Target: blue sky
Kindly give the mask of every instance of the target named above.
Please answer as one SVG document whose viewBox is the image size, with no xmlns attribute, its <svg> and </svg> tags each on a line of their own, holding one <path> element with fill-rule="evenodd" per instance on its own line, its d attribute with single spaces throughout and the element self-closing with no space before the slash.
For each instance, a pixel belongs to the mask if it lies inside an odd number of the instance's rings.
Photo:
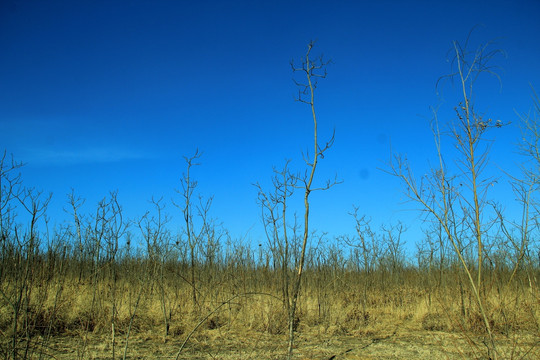
<svg viewBox="0 0 540 360">
<path fill-rule="evenodd" d="M 518 112 L 525 113 L 532 107 L 529 83 L 540 89 L 540 1 L 195 1 L 29 1 L 7 0 L 0 2 L 0 147 L 27 164 L 23 170 L 25 184 L 55 194 L 48 213 L 57 223 L 69 219 L 63 210 L 72 187 L 86 202 L 85 209 L 90 213 L 100 198 L 117 189 L 126 215 L 135 219 L 149 209 L 148 199 L 163 196 L 177 228 L 183 219 L 171 203 L 185 167 L 184 158 L 199 149 L 205 154 L 193 172 L 203 196 L 215 196 L 212 212 L 234 236 L 257 241 L 263 235 L 255 181 L 268 187 L 273 165 L 280 168 L 288 158 L 295 169 L 302 169 L 302 151 L 311 149 L 312 123 L 308 106 L 294 101 L 296 91 L 289 61 L 303 57 L 309 40 L 316 40 L 314 52 L 334 61 L 328 68 L 328 77 L 319 83 L 316 103 L 322 140 L 336 131 L 335 145 L 320 164 L 318 181 L 336 176 L 344 182 L 326 193 L 313 193 L 313 228 L 335 235 L 354 233 L 354 222 L 348 214 L 353 204 L 373 219 L 373 226 L 403 221 L 414 228 L 420 222 L 412 204 L 404 204 L 399 181 L 381 171 L 393 150 L 406 154 L 419 174 L 425 171 L 435 151 L 429 127 L 430 107 L 440 105 L 442 120 L 451 120 L 457 90 L 447 81 L 436 92 L 436 80 L 451 71 L 448 54 L 453 40 L 464 41 L 473 26 L 472 45 L 492 40 L 507 54 L 494 59 L 503 84 L 487 76 L 478 83 L 478 106 L 482 112 L 512 124 L 493 134 L 491 171 L 501 179 L 492 195 L 511 210 L 513 197 L 501 170 L 517 173 Z M 411 245 L 419 238 L 418 229 L 405 236 Z"/>
</svg>

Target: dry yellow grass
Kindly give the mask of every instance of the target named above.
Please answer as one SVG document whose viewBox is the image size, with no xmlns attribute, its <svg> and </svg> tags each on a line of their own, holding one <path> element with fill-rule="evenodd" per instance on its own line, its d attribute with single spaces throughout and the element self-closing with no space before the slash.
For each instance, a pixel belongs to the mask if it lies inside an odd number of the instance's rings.
<svg viewBox="0 0 540 360">
<path fill-rule="evenodd" d="M 127 355 L 131 358 L 173 358 L 186 337 L 197 325 L 202 318 L 220 306 L 193 334 L 182 353 L 183 358 L 254 359 L 275 359 L 285 356 L 287 319 L 277 287 L 270 282 L 257 281 L 259 273 L 255 270 L 246 273 L 242 289 L 250 293 L 241 296 L 235 277 L 213 277 L 220 282 L 201 281 L 199 306 L 193 307 L 189 284 L 171 279 L 166 282 L 162 292 L 157 284 L 141 282 L 138 276 L 122 276 L 115 284 L 105 278 L 98 281 L 69 277 L 54 280 L 55 286 L 48 287 L 46 295 L 31 297 L 29 319 L 34 326 L 31 338 L 34 354 L 44 353 L 58 359 L 79 357 L 87 359 L 110 358 L 112 351 L 112 310 L 115 303 L 115 354 L 119 357 L 123 352 L 130 322 L 133 317 Z M 484 352 L 482 322 L 468 293 L 461 294 L 457 285 L 449 282 L 443 287 L 426 288 L 418 278 L 403 275 L 400 282 L 384 284 L 370 283 L 367 292 L 361 276 L 356 279 L 350 273 L 347 282 L 323 294 L 317 285 L 323 282 L 308 278 L 301 294 L 298 312 L 298 339 L 296 353 L 299 359 L 390 359 L 407 358 L 446 359 L 481 358 Z M 486 287 L 489 314 L 503 358 L 538 358 L 540 354 L 538 349 L 540 308 L 539 295 L 530 289 Z M 5 302 L 0 305 L 0 321 L 4 355 L 13 336 L 10 324 L 11 311 Z M 166 337 L 161 295 L 166 293 L 166 307 L 170 314 L 170 334 Z M 141 297 L 137 309 L 134 304 L 140 291 Z M 20 341 L 25 342 L 25 334 L 19 334 Z M 462 313 L 462 300 L 467 313 Z"/>
</svg>

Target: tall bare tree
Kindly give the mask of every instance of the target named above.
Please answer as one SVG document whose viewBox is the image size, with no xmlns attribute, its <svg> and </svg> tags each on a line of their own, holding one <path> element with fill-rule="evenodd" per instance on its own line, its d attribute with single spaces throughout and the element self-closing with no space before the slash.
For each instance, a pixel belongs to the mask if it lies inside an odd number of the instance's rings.
<svg viewBox="0 0 540 360">
<path fill-rule="evenodd" d="M 406 157 L 395 155 L 390 163 L 390 173 L 400 178 L 405 188 L 406 195 L 413 201 L 418 203 L 427 215 L 441 225 L 458 258 L 467 277 L 488 337 L 486 344 L 489 358 L 496 359 L 498 355 L 494 336 L 486 307 L 486 302 L 482 295 L 484 250 L 488 230 L 492 223 L 485 219 L 487 200 L 487 191 L 495 181 L 482 175 L 487 166 L 490 144 L 485 137 L 489 129 L 503 127 L 503 122 L 482 115 L 474 106 L 475 82 L 482 73 L 494 74 L 490 61 L 501 50 L 489 50 L 489 44 L 483 44 L 471 53 L 466 46 L 462 46 L 455 41 L 452 48 L 453 58 L 453 72 L 446 77 L 457 81 L 461 102 L 454 108 L 456 119 L 448 124 L 448 132 L 441 130 L 436 111 L 432 122 L 432 129 L 435 141 L 438 163 L 436 167 L 432 168 L 430 173 L 417 180 Z M 442 151 L 442 137 L 445 133 L 450 136 L 459 155 L 455 160 L 457 175 L 451 175 L 451 168 L 447 160 L 447 154 Z M 472 244 L 476 249 L 476 264 L 470 264 L 464 250 Z M 471 244 L 466 242 L 473 240 Z"/>
<path fill-rule="evenodd" d="M 306 251 L 310 233 L 309 222 L 310 208 L 309 197 L 312 192 L 318 190 L 327 190 L 338 182 L 337 180 L 331 181 L 327 181 L 325 185 L 321 187 L 315 187 L 313 184 L 317 167 L 318 161 L 323 158 L 327 150 L 331 148 L 335 140 L 334 133 L 330 140 L 323 146 L 320 145 L 318 135 L 318 122 L 315 109 L 315 91 L 317 84 L 317 79 L 326 77 L 327 73 L 326 68 L 329 62 L 324 60 L 322 55 L 314 60 L 310 56 L 315 42 L 310 42 L 306 53 L 304 59 L 299 67 L 295 66 L 294 61 L 290 61 L 293 72 L 298 72 L 305 76 L 305 80 L 295 82 L 299 89 L 297 100 L 309 106 L 311 111 L 313 124 L 313 154 L 310 159 L 309 154 L 305 154 L 304 159 L 307 167 L 304 176 L 298 178 L 298 181 L 296 186 L 304 190 L 304 227 L 300 255 L 292 290 L 288 324 L 289 328 L 289 335 L 288 358 L 292 359 L 294 341 L 295 325 L 295 318 L 303 271 L 305 263 Z"/>
</svg>

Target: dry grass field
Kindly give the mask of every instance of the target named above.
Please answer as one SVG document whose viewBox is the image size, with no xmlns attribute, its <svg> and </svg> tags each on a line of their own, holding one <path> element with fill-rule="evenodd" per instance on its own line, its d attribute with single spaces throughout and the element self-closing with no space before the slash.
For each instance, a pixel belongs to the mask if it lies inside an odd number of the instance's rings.
<svg viewBox="0 0 540 360">
<path fill-rule="evenodd" d="M 13 336 L 13 312 L 5 301 L 0 308 L 1 354 L 5 359 L 13 357 L 13 340 L 16 340 L 16 357 L 51 359 L 106 359 L 121 358 L 136 359 L 201 359 L 284 359 L 287 353 L 287 319 L 280 296 L 279 274 L 263 267 L 235 266 L 197 269 L 198 299 L 194 305 L 191 295 L 191 286 L 181 277 L 189 268 L 168 264 L 154 273 L 142 262 L 121 264 L 116 271 L 116 282 L 102 275 L 111 273 L 107 265 L 100 268 L 100 277 L 82 267 L 83 277 L 76 276 L 77 266 L 55 262 L 56 272 L 46 261 L 38 262 L 32 275 L 36 285 L 32 286 L 30 300 L 19 320 L 17 336 Z M 381 270 L 368 274 L 344 269 L 308 269 L 300 299 L 296 329 L 298 335 L 294 355 L 298 359 L 483 359 L 486 354 L 482 322 L 467 287 L 460 286 L 460 271 L 445 269 L 442 284 L 437 284 L 438 278 L 413 268 L 394 273 Z M 490 272 L 485 290 L 489 304 L 491 325 L 495 332 L 500 359 L 536 359 L 540 357 L 540 304 L 538 291 L 526 286 L 527 272 L 520 273 L 517 281 L 508 286 L 502 280 L 509 274 Z M 5 281 L 3 291 L 8 294 L 11 282 Z"/>
</svg>

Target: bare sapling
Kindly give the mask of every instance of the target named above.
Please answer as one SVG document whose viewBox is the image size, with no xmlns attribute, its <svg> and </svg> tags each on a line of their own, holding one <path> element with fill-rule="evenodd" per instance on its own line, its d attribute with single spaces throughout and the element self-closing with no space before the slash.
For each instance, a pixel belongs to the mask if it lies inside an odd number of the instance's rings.
<svg viewBox="0 0 540 360">
<path fill-rule="evenodd" d="M 313 183 L 319 159 L 322 159 L 327 150 L 330 149 L 334 142 L 334 133 L 328 142 L 322 148 L 319 142 L 318 135 L 318 126 L 315 108 L 315 91 L 317 84 L 317 79 L 326 77 L 326 67 L 330 61 L 324 61 L 322 55 L 314 60 L 310 57 L 314 42 L 310 42 L 304 59 L 299 67 L 295 66 L 294 61 L 290 61 L 293 72 L 300 72 L 305 76 L 305 80 L 300 82 L 294 81 L 299 89 L 298 96 L 296 100 L 309 105 L 311 111 L 313 123 L 313 154 L 311 160 L 308 153 L 304 157 L 307 168 L 304 176 L 298 178 L 297 187 L 304 190 L 304 227 L 300 255 L 293 284 L 288 322 L 289 332 L 288 359 L 292 358 L 293 353 L 295 326 L 295 317 L 297 308 L 297 304 L 305 262 L 307 245 L 310 233 L 309 224 L 310 207 L 309 198 L 312 191 L 319 190 L 326 190 L 339 182 L 337 180 L 331 181 L 327 181 L 323 187 L 314 187 Z"/>
<path fill-rule="evenodd" d="M 46 355 L 52 335 L 56 333 L 61 326 L 58 318 L 61 313 L 61 304 L 65 299 L 63 294 L 66 284 L 69 256 L 67 243 L 72 230 L 69 225 L 59 227 L 51 234 L 49 230 L 48 220 L 46 220 L 47 256 L 47 271 L 44 279 L 40 280 L 42 284 L 46 284 L 41 302 L 40 307 L 45 310 L 47 308 L 45 301 L 51 289 L 54 294 L 54 298 L 52 307 L 49 311 L 49 315 L 45 326 L 42 330 L 43 336 L 41 340 L 39 358 L 43 359 Z"/>
<path fill-rule="evenodd" d="M 386 226 L 384 225 L 381 226 L 382 238 L 382 242 L 384 245 L 384 254 L 383 256 L 384 268 L 390 272 L 392 280 L 397 283 L 397 277 L 401 274 L 405 264 L 404 244 L 402 238 L 403 233 L 407 231 L 407 227 L 400 222 L 397 223 L 399 224 Z"/>
<path fill-rule="evenodd" d="M 446 247 L 444 235 L 442 228 L 437 222 L 428 228 L 423 230 L 424 236 L 421 240 L 416 243 L 417 249 L 418 268 L 424 272 L 424 283 L 426 287 L 428 299 L 428 306 L 431 310 L 432 300 L 432 296 L 435 290 L 440 290 L 443 285 L 444 274 L 448 265 L 446 258 Z"/>
<path fill-rule="evenodd" d="M 13 359 L 31 357 L 33 352 L 32 339 L 35 323 L 31 309 L 32 294 L 37 285 L 36 270 L 40 253 L 41 238 L 38 228 L 39 221 L 44 218 L 52 195 L 44 196 L 42 192 L 32 188 L 27 188 L 23 186 L 20 173 L 17 171 L 24 165 L 13 160 L 8 161 L 6 152 L 4 152 L 0 164 L 0 231 L 2 251 L 2 270 L 0 270 L 0 295 L 3 301 L 11 307 L 12 315 L 12 329 L 9 353 Z M 19 205 L 23 210 L 24 218 L 27 222 L 26 226 L 16 222 L 16 210 Z"/>
<path fill-rule="evenodd" d="M 107 204 L 108 213 L 106 219 L 106 230 L 105 241 L 107 261 L 109 269 L 110 292 L 111 312 L 111 344 L 112 358 L 116 359 L 116 342 L 118 309 L 120 304 L 118 284 L 119 280 L 118 258 L 119 250 L 119 241 L 124 235 L 128 225 L 127 221 L 124 220 L 122 209 L 118 201 L 117 192 L 111 192 L 109 200 Z"/>
<path fill-rule="evenodd" d="M 198 308 L 197 293 L 197 289 L 195 276 L 196 260 L 196 249 L 198 244 L 198 240 L 194 232 L 192 197 L 194 191 L 197 186 L 197 181 L 192 180 L 191 171 L 193 166 L 201 165 L 197 161 L 203 154 L 197 149 L 194 155 L 190 157 L 184 157 L 187 164 L 187 168 L 181 180 L 182 191 L 178 190 L 176 191 L 181 194 L 184 200 L 183 204 L 174 204 L 178 207 L 182 209 L 185 223 L 185 232 L 190 253 L 190 279 L 192 291 L 192 301 L 194 310 Z"/>
<path fill-rule="evenodd" d="M 78 282 L 80 285 L 83 280 L 84 270 L 87 259 L 87 254 L 83 237 L 83 230 L 81 224 L 82 220 L 79 211 L 80 207 L 84 204 L 84 200 L 79 197 L 75 197 L 75 192 L 72 188 L 72 192 L 68 196 L 68 201 L 71 209 L 75 227 L 76 234 L 75 235 L 76 243 L 74 244 L 75 248 L 76 259 L 78 263 L 79 267 L 79 273 Z"/>
<path fill-rule="evenodd" d="M 203 154 L 197 149 L 192 157 L 184 157 L 187 166 L 186 171 L 183 175 L 181 182 L 182 190 L 175 190 L 184 200 L 180 203 L 176 203 L 173 199 L 173 204 L 181 210 L 184 218 L 185 225 L 184 234 L 187 239 L 190 266 L 189 267 L 190 275 L 189 280 L 191 288 L 192 306 L 193 311 L 199 311 L 201 307 L 199 299 L 200 291 L 197 284 L 199 280 L 196 275 L 199 262 L 199 254 L 204 246 L 203 241 L 203 237 L 211 234 L 210 228 L 212 224 L 209 215 L 213 199 L 213 197 L 209 197 L 205 201 L 201 195 L 198 196 L 198 204 L 194 204 L 193 195 L 198 183 L 192 176 L 192 168 L 201 164 L 197 162 Z"/>
<path fill-rule="evenodd" d="M 519 146 L 519 151 L 524 160 L 520 167 L 521 175 L 516 177 L 509 175 L 514 194 L 521 207 L 521 218 L 514 222 L 505 218 L 501 209 L 497 209 L 497 214 L 500 221 L 500 227 L 503 238 L 502 245 L 504 254 L 513 254 L 507 263 L 511 264 L 510 276 L 506 281 L 508 287 L 515 283 L 519 283 L 523 280 L 516 281 L 520 273 L 524 273 L 530 299 L 533 303 L 537 300 L 538 286 L 538 274 L 535 270 L 534 240 L 538 235 L 540 228 L 540 209 L 538 201 L 538 192 L 540 184 L 540 98 L 532 88 L 533 108 L 532 113 L 520 115 L 521 139 Z M 535 312 L 530 310 L 530 315 L 536 325 L 540 327 L 540 322 Z M 503 299 L 504 305 L 512 300 Z"/>
<path fill-rule="evenodd" d="M 487 191 L 495 181 L 482 175 L 489 162 L 490 143 L 485 137 L 490 129 L 503 127 L 501 120 L 494 120 L 479 113 L 474 106 L 474 85 L 479 76 L 484 73 L 494 74 L 489 61 L 501 51 L 488 49 L 488 44 L 480 46 L 472 53 L 455 41 L 452 48 L 453 58 L 453 73 L 446 77 L 457 81 L 461 101 L 455 108 L 456 120 L 448 124 L 448 132 L 441 130 L 436 110 L 433 111 L 432 129 L 436 146 L 437 166 L 431 169 L 430 173 L 417 180 L 406 158 L 395 154 L 390 163 L 390 173 L 401 180 L 405 188 L 405 194 L 413 201 L 419 204 L 422 211 L 427 212 L 428 219 L 440 224 L 462 267 L 473 295 L 485 329 L 487 354 L 490 359 L 497 359 L 498 352 L 486 304 L 483 279 L 484 248 L 489 228 L 494 222 L 486 220 Z M 442 137 L 445 133 L 451 138 L 458 155 L 455 161 L 457 174 L 451 175 L 452 168 L 447 160 L 447 154 L 442 152 Z M 476 249 L 476 255 L 467 254 L 467 249 Z M 474 256 L 476 262 L 467 261 Z M 469 239 L 475 240 L 468 244 Z"/>
<path fill-rule="evenodd" d="M 355 264 L 359 264 L 357 271 L 362 274 L 362 296 L 361 300 L 362 312 L 363 317 L 368 318 L 368 312 L 367 308 L 368 302 L 368 295 L 371 291 L 374 283 L 374 275 L 381 260 L 382 252 L 382 246 L 380 237 L 372 229 L 370 223 L 372 220 L 365 215 L 360 215 L 358 206 L 354 206 L 353 211 L 349 213 L 355 220 L 355 228 L 357 236 L 352 238 L 346 237 L 342 238 L 345 244 L 353 249 L 355 256 Z"/>
<path fill-rule="evenodd" d="M 156 200 L 152 198 L 151 203 L 156 211 L 153 216 L 149 211 L 140 219 L 138 225 L 147 247 L 149 272 L 151 287 L 156 286 L 160 302 L 160 307 L 163 318 L 164 330 L 164 340 L 169 335 L 170 323 L 172 312 L 171 302 L 167 293 L 167 287 L 165 273 L 165 267 L 167 259 L 170 253 L 170 234 L 166 227 L 169 221 L 169 217 L 164 212 L 165 205 L 162 202 L 162 198 Z"/>
<path fill-rule="evenodd" d="M 9 270 L 11 267 L 11 262 L 15 254 L 14 234 L 16 229 L 15 222 L 16 216 L 15 212 L 16 206 L 16 198 L 20 192 L 22 182 L 20 173 L 16 172 L 24 165 L 15 161 L 12 156 L 11 161 L 7 158 L 7 153 L 5 150 L 0 161 L 0 236 L 1 244 L 0 283 L 4 286 L 0 286 L 0 290 L 3 297 L 8 298 L 6 292 L 8 291 L 5 285 L 12 274 Z"/>
<path fill-rule="evenodd" d="M 519 150 L 525 161 L 520 165 L 521 177 L 511 177 L 511 183 L 516 197 L 522 208 L 522 213 L 521 222 L 517 224 L 511 224 L 513 228 L 517 228 L 518 238 L 512 234 L 505 224 L 502 212 L 498 212 L 501 222 L 501 227 L 507 239 L 517 253 L 509 282 L 514 278 L 520 266 L 525 266 L 528 270 L 529 285 L 531 292 L 533 286 L 534 278 L 530 270 L 534 268 L 532 259 L 530 246 L 533 232 L 538 230 L 538 219 L 540 215 L 540 209 L 538 201 L 538 191 L 540 184 L 540 98 L 532 88 L 533 97 L 533 114 L 519 115 L 521 127 L 521 141 L 519 146 Z"/>
<path fill-rule="evenodd" d="M 288 166 L 291 161 L 287 161 L 282 171 L 274 170 L 275 175 L 272 179 L 273 192 L 264 192 L 261 185 L 257 183 L 256 186 L 259 190 L 258 201 L 261 207 L 263 224 L 270 251 L 272 255 L 273 265 L 274 271 L 279 271 L 279 287 L 281 291 L 284 309 L 288 317 L 291 306 L 289 292 L 290 294 L 290 267 L 291 257 L 290 250 L 291 246 L 288 234 L 287 210 L 288 200 L 293 194 L 297 177 L 290 173 Z"/>
<path fill-rule="evenodd" d="M 110 307 L 110 316 L 109 320 L 111 332 L 111 349 L 112 359 L 116 358 L 117 333 L 119 298 L 119 266 L 118 262 L 119 252 L 119 241 L 123 236 L 127 230 L 128 222 L 124 219 L 122 209 L 118 200 L 117 192 L 111 192 L 108 198 L 104 197 L 98 204 L 93 227 L 87 231 L 91 243 L 93 263 L 92 283 L 93 291 L 91 308 L 90 310 L 92 319 L 87 320 L 86 328 L 90 328 L 90 321 L 96 321 L 97 315 L 95 312 L 97 303 L 101 305 L 100 311 L 104 314 L 105 300 L 108 300 Z M 74 214 L 77 214 L 77 203 L 72 195 L 69 200 L 73 208 Z M 74 215 L 77 230 L 80 235 L 80 224 L 78 215 Z M 99 289 L 100 284 L 109 290 L 105 292 L 100 292 Z M 104 293 L 107 294 L 105 298 L 100 295 Z"/>
<path fill-rule="evenodd" d="M 138 315 L 139 306 L 142 298 L 143 292 L 150 281 L 151 267 L 151 263 L 148 261 L 142 261 L 135 263 L 131 253 L 132 241 L 132 236 L 129 230 L 126 234 L 126 244 L 124 260 L 126 266 L 124 269 L 125 273 L 133 275 L 128 278 L 132 285 L 128 291 L 128 299 L 129 321 L 124 338 L 124 348 L 122 358 L 124 360 L 126 359 L 128 351 L 130 338 L 136 316 Z M 142 268 L 142 274 L 140 274 L 136 271 Z M 134 284 L 138 284 L 138 288 L 135 288 Z M 136 293 L 136 295 L 133 303 L 133 298 Z"/>
</svg>

